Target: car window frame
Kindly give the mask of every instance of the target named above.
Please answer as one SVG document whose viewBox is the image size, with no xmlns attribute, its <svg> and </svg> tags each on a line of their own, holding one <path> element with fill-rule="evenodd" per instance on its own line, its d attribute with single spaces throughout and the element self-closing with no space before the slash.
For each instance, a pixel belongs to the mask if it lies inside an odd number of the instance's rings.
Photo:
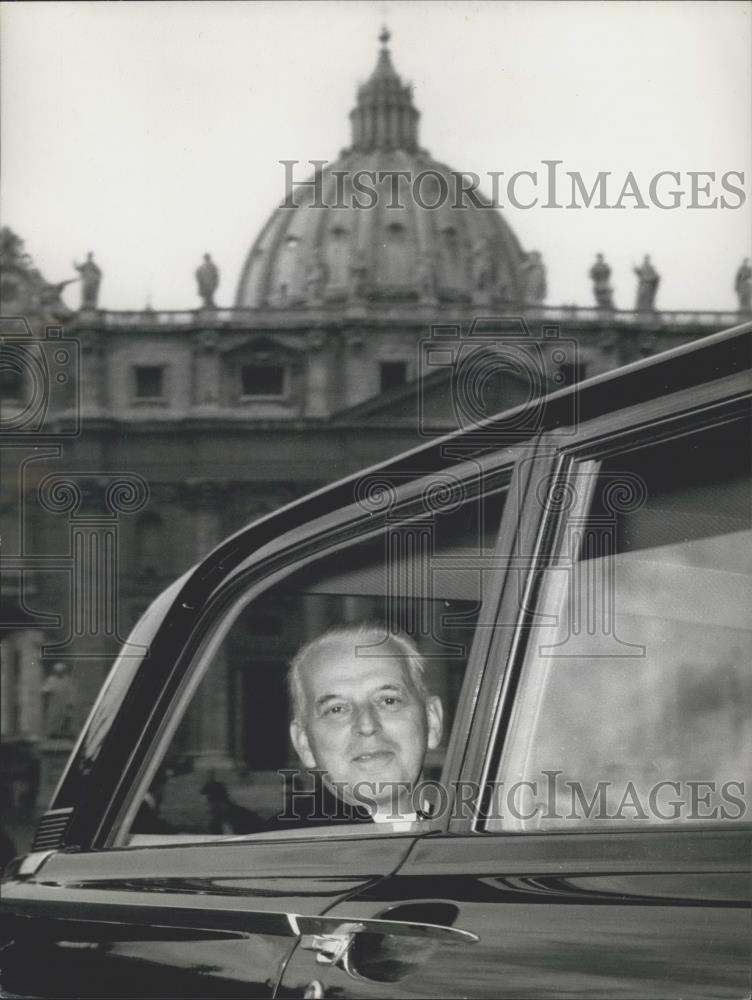
<svg viewBox="0 0 752 1000">
<path fill-rule="evenodd" d="M 516 475 L 532 452 L 529 441 L 491 450 L 488 454 L 461 459 L 461 450 L 456 463 L 413 477 L 398 487 L 396 507 L 377 516 L 367 515 L 357 502 L 313 520 L 293 531 L 290 543 L 283 537 L 249 555 L 211 595 L 177 657 L 172 672 L 182 676 L 162 706 L 153 732 L 142 731 L 131 752 L 129 765 L 119 785 L 126 786 L 115 808 L 112 804 L 101 820 L 90 850 L 127 850 L 132 848 L 120 841 L 120 830 L 132 823 L 137 808 L 208 665 L 207 644 L 220 641 L 232 624 L 232 610 L 245 606 L 290 575 L 320 559 L 380 535 L 396 512 L 410 512 L 420 500 L 426 483 L 446 473 L 464 483 L 478 482 L 479 489 L 467 497 L 469 501 L 485 492 L 486 477 L 497 477 L 489 494 L 506 488 L 509 496 L 515 489 Z M 444 772 L 462 758 L 470 723 L 466 719 L 476 704 L 487 656 L 475 653 L 479 635 L 475 632 L 470 650 L 465 677 L 445 760 Z M 514 526 L 510 504 L 506 501 L 496 533 L 496 548 Z M 446 828 L 447 816 L 421 824 L 421 833 Z M 240 839 L 229 833 L 205 842 L 207 847 Z M 488 616 L 495 615 L 497 579 L 492 594 L 485 597 L 491 608 Z M 222 620 L 229 623 L 223 632 L 215 627 Z M 183 845 L 150 845 L 161 850 Z M 316 828 L 310 828 L 308 836 L 316 836 Z M 247 835 L 248 843 L 254 842 L 254 835 Z M 285 839 L 285 832 L 279 831 L 280 840 Z"/>
<path fill-rule="evenodd" d="M 555 431 L 541 436 L 539 452 L 557 454 L 553 482 L 566 486 L 577 472 L 588 472 L 585 488 L 578 484 L 579 503 L 570 511 L 550 509 L 538 522 L 538 535 L 531 553 L 531 566 L 525 585 L 525 607 L 518 616 L 513 637 L 503 637 L 503 628 L 496 631 L 495 641 L 488 650 L 489 659 L 505 665 L 497 672 L 485 669 L 478 702 L 485 707 L 472 739 L 459 781 L 485 790 L 499 772 L 524 661 L 532 616 L 541 609 L 542 586 L 546 569 L 570 517 L 582 517 L 590 507 L 603 460 L 637 449 L 670 441 L 742 419 L 751 420 L 750 405 L 752 394 L 749 370 L 724 377 L 695 388 L 683 389 L 652 400 L 649 405 L 638 404 L 620 408 L 583 423 L 569 439 L 563 442 Z M 555 831 L 487 831 L 482 814 L 488 807 L 488 792 L 481 793 L 478 810 L 471 815 L 453 816 L 449 829 L 452 834 L 476 834 L 480 836 L 555 836 Z M 603 832 L 582 828 L 571 831 L 574 836 L 600 836 Z M 690 833 L 688 828 L 661 829 L 652 826 L 651 833 Z M 512 607 L 509 597 L 500 607 L 500 619 L 510 614 Z"/>
</svg>

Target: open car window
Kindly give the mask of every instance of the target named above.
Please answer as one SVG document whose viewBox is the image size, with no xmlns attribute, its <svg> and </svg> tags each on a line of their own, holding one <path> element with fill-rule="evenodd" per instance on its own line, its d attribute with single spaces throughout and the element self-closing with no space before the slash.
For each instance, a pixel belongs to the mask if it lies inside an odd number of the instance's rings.
<svg viewBox="0 0 752 1000">
<path fill-rule="evenodd" d="M 420 511 L 411 504 L 409 515 L 387 518 L 381 530 L 309 561 L 259 595 L 241 597 L 213 623 L 193 669 L 193 692 L 175 712 L 163 741 L 126 813 L 114 843 L 123 846 L 178 843 L 232 837 L 298 836 L 301 832 L 294 821 L 296 796 L 315 787 L 316 775 L 301 765 L 289 736 L 288 665 L 300 647 L 334 627 L 370 623 L 379 635 L 358 649 L 358 656 L 385 656 L 384 641 L 395 631 L 412 639 L 425 663 L 425 685 L 430 695 L 439 697 L 445 711 L 442 741 L 426 753 L 422 776 L 425 784 L 440 777 L 477 625 L 493 621 L 484 603 L 498 571 L 494 555 L 506 491 L 503 480 L 493 490 L 471 497 L 433 490 L 428 482 Z M 414 819 L 384 825 L 402 832 Z M 331 819 L 348 825 L 346 817 L 324 817 L 323 826 Z"/>
</svg>

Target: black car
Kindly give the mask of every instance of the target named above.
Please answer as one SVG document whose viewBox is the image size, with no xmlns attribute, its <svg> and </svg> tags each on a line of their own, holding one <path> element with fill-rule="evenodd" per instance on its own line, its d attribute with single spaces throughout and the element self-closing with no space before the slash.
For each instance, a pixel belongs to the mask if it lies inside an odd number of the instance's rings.
<svg viewBox="0 0 752 1000">
<path fill-rule="evenodd" d="M 726 998 L 749 996 L 752 714 L 751 624 L 750 371 L 752 328 L 749 324 L 528 403 L 309 496 L 235 534 L 158 598 L 129 637 L 80 738 L 28 856 L 11 862 L 2 885 L 3 995 L 37 997 L 520 997 Z M 425 660 L 428 688 L 442 698 L 448 720 L 446 739 L 426 756 L 417 815 L 384 823 L 358 822 L 347 816 L 317 825 L 280 822 L 307 778 L 289 744 L 286 669 L 298 646 L 333 625 L 364 622 L 413 637 Z"/>
</svg>

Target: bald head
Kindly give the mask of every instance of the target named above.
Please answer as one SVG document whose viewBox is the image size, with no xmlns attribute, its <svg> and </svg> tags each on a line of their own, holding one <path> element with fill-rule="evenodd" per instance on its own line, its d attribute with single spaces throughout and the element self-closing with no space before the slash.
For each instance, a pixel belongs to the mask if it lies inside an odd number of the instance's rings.
<svg viewBox="0 0 752 1000">
<path fill-rule="evenodd" d="M 303 647 L 292 661 L 289 678 L 293 717 L 289 734 L 304 767 L 321 769 L 330 784 L 337 784 L 348 801 L 358 801 L 352 790 L 362 781 L 379 788 L 374 796 L 377 801 L 393 801 L 394 787 L 401 784 L 410 789 L 420 776 L 427 749 L 439 746 L 442 728 L 442 707 L 439 699 L 426 693 L 423 661 L 412 640 L 397 633 L 384 639 L 383 629 L 369 625 L 355 625 L 332 629 Z"/>
</svg>

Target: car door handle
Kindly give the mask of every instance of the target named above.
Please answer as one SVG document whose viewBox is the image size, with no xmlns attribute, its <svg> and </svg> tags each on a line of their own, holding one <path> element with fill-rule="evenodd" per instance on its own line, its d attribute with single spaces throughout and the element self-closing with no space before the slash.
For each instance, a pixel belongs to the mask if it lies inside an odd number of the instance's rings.
<svg viewBox="0 0 752 1000">
<path fill-rule="evenodd" d="M 330 933 L 302 935 L 300 939 L 300 948 L 315 952 L 317 964 L 334 965 L 342 959 L 350 946 L 355 934 L 365 929 L 361 923 L 342 923 Z"/>
<path fill-rule="evenodd" d="M 438 943 L 474 943 L 479 940 L 478 936 L 468 931 L 449 926 L 412 921 L 381 919 L 349 919 L 341 917 L 306 917 L 296 915 L 301 947 L 316 953 L 316 961 L 321 964 L 334 965 L 344 958 L 356 934 L 362 933 L 416 939 Z"/>
</svg>

